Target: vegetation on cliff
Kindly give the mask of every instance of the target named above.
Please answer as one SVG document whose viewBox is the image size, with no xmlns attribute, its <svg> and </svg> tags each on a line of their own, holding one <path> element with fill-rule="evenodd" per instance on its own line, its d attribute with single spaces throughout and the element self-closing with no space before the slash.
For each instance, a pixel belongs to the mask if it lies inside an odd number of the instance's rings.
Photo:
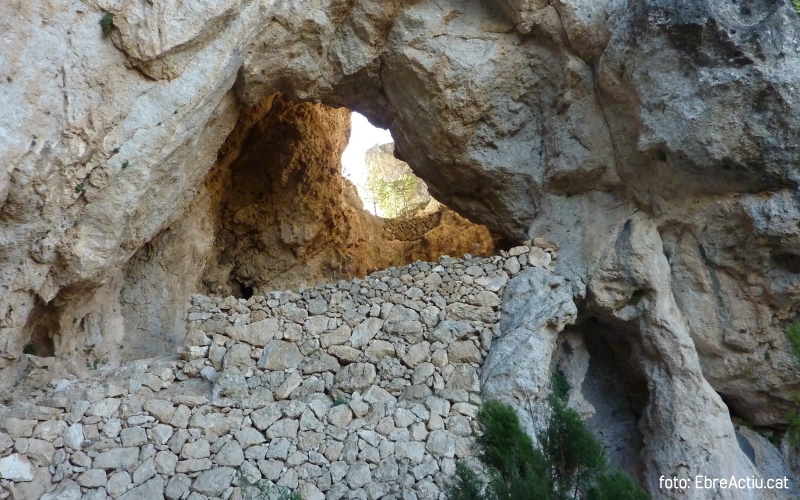
<svg viewBox="0 0 800 500">
<path fill-rule="evenodd" d="M 458 464 L 456 476 L 447 493 L 450 500 L 519 500 L 533 498 L 555 500 L 579 499 L 598 500 L 642 500 L 650 498 L 626 473 L 619 471 L 610 471 L 607 459 L 601 443 L 582 422 L 577 412 L 567 406 L 568 384 L 563 376 L 555 375 L 553 379 L 553 392 L 548 399 L 551 411 L 546 427 L 538 434 L 539 447 L 534 446 L 532 439 L 525 433 L 513 408 L 497 401 L 486 401 L 477 414 L 479 433 L 475 438 L 475 454 L 485 467 L 484 474 L 478 475 L 463 463 Z"/>
</svg>

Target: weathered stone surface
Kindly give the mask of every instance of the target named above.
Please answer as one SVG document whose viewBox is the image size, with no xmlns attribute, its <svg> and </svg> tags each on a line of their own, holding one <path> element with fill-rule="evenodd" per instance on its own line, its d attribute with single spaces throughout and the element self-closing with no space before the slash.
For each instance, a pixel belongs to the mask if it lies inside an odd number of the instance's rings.
<svg viewBox="0 0 800 500">
<path fill-rule="evenodd" d="M 0 478 L 6 479 L 17 482 L 26 481 L 32 481 L 35 474 L 35 468 L 26 457 L 15 453 L 0 459 Z"/>
<path fill-rule="evenodd" d="M 407 335 L 411 336 L 421 334 L 423 330 L 422 324 L 419 320 L 420 318 L 418 313 L 401 305 L 396 305 L 389 314 L 383 325 L 383 329 L 387 332 L 392 334 Z"/>
<path fill-rule="evenodd" d="M 94 460 L 94 467 L 98 469 L 120 469 L 128 471 L 132 471 L 138 463 L 139 453 L 139 448 L 117 448 L 99 454 Z"/>
<path fill-rule="evenodd" d="M 229 327 L 225 333 L 235 340 L 240 340 L 257 347 L 265 347 L 274 337 L 279 328 L 278 320 L 275 318 L 270 318 L 245 325 Z"/>
<path fill-rule="evenodd" d="M 164 481 L 160 476 L 156 476 L 143 484 L 128 491 L 120 497 L 120 500 L 164 500 Z"/>
<path fill-rule="evenodd" d="M 350 345 L 355 348 L 359 348 L 367 344 L 380 330 L 384 323 L 384 321 L 378 318 L 368 318 L 353 329 L 352 334 L 350 337 Z"/>
<path fill-rule="evenodd" d="M 236 472 L 235 469 L 227 467 L 221 467 L 201 473 L 193 483 L 191 487 L 191 490 L 204 495 L 211 496 L 220 496 L 230 485 Z"/>
<path fill-rule="evenodd" d="M 338 387 L 347 392 L 360 391 L 365 389 L 371 385 L 375 379 L 376 375 L 376 371 L 375 366 L 369 363 L 355 363 L 346 366 L 336 375 L 335 380 Z"/>
<path fill-rule="evenodd" d="M 281 370 L 299 367 L 304 358 L 295 344 L 289 342 L 278 340 L 273 340 L 267 344 L 261 357 L 258 362 L 258 368 L 268 370 Z"/>
</svg>

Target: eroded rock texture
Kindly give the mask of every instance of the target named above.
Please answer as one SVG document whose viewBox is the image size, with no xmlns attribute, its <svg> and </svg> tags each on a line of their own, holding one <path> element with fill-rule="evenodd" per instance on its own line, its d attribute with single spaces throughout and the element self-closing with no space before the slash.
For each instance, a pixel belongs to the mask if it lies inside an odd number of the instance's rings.
<svg viewBox="0 0 800 500">
<path fill-rule="evenodd" d="M 358 110 L 392 131 L 398 151 L 442 203 L 510 238 L 545 237 L 559 248 L 556 272 L 587 293 L 578 318 L 594 318 L 599 334 L 625 346 L 621 360 L 645 380 L 649 391 L 641 415 L 643 479 L 654 494 L 660 474 L 754 474 L 752 463 L 738 446 L 727 410 L 759 426 L 783 426 L 798 373 L 782 330 L 796 314 L 800 290 L 800 199 L 797 161 L 798 16 L 788 2 L 761 0 L 739 3 L 710 0 L 613 0 L 380 2 L 327 0 L 298 3 L 238 0 L 174 5 L 104 1 L 63 3 L 37 1 L 0 6 L 0 28 L 4 33 L 0 129 L 0 241 L 0 347 L 7 361 L 16 358 L 32 332 L 58 328 L 63 349 L 94 341 L 89 333 L 129 319 L 108 292 L 120 275 L 140 276 L 134 255 L 186 213 L 237 120 L 276 92 Z M 202 275 L 191 260 L 157 253 L 165 276 Z M 112 13 L 115 27 L 105 40 L 98 25 L 103 10 Z M 124 281 L 133 295 L 146 279 Z M 212 243 L 185 239 L 191 250 Z M 41 316 L 54 308 L 71 314 Z M 89 310 L 96 311 L 92 321 L 80 321 Z"/>
</svg>

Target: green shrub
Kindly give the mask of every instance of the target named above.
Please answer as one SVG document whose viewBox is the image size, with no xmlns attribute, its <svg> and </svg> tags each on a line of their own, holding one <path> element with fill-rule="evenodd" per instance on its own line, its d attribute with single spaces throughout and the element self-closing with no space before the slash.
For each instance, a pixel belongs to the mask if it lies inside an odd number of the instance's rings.
<svg viewBox="0 0 800 500">
<path fill-rule="evenodd" d="M 800 323 L 794 321 L 787 327 L 786 334 L 791 346 L 793 355 L 797 363 L 800 364 Z M 800 445 L 800 418 L 796 412 L 790 412 L 787 419 L 787 432 L 789 443 L 793 446 Z M 795 402 L 800 402 L 800 398 L 796 395 L 792 396 Z M 800 0 L 794 0 L 797 2 Z"/>
<path fill-rule="evenodd" d="M 36 355 L 37 355 L 37 350 L 36 346 L 31 343 L 27 343 L 23 348 L 23 354 Z"/>
<path fill-rule="evenodd" d="M 650 497 L 625 474 L 619 471 L 609 472 L 606 456 L 601 443 L 582 422 L 577 412 L 566 405 L 569 386 L 563 376 L 557 375 L 553 377 L 553 391 L 548 400 L 551 411 L 546 427 L 537 436 L 541 446 L 535 447 L 531 438 L 523 429 L 513 408 L 497 401 L 485 401 L 477 414 L 478 434 L 475 438 L 475 455 L 485 467 L 486 482 L 462 463 L 457 465 L 455 478 L 445 491 L 449 500 L 526 500 L 530 499 L 555 500 L 579 499 L 596 500 L 644 500 Z"/>
<path fill-rule="evenodd" d="M 786 334 L 792 348 L 792 352 L 794 356 L 798 363 L 800 363 L 800 323 L 795 321 L 790 324 L 787 329 Z"/>
<path fill-rule="evenodd" d="M 102 30 L 103 37 L 106 38 L 110 36 L 113 30 L 114 26 L 113 15 L 110 13 L 106 12 L 102 17 L 99 22 Z"/>
<path fill-rule="evenodd" d="M 237 472 L 236 481 L 242 490 L 242 496 L 243 500 L 303 500 L 299 492 L 291 492 L 288 488 L 277 486 L 267 480 L 262 479 L 252 484 L 239 469 Z"/>
</svg>

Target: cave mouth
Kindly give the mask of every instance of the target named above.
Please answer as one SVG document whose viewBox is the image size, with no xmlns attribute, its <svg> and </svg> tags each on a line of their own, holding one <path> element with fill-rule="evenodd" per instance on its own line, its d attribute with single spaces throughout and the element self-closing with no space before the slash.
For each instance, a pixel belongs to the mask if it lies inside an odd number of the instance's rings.
<svg viewBox="0 0 800 500">
<path fill-rule="evenodd" d="M 624 470 L 633 477 L 643 481 L 642 465 L 637 458 L 644 446 L 644 439 L 638 425 L 650 397 L 646 379 L 635 362 L 634 347 L 628 340 L 628 335 L 618 327 L 607 324 L 595 318 L 587 318 L 565 329 L 561 336 L 575 335 L 581 338 L 589 359 L 581 387 L 581 394 L 594 409 L 592 416 L 586 420 L 586 425 L 603 441 L 611 464 Z"/>
<path fill-rule="evenodd" d="M 363 277 L 372 272 L 418 261 L 435 261 L 442 256 L 491 256 L 500 240 L 484 226 L 476 225 L 430 198 L 425 183 L 413 174 L 410 166 L 396 158 L 390 132 L 372 127 L 366 118 L 346 108 L 333 108 L 320 103 L 294 101 L 278 93 L 254 107 L 242 110 L 238 122 L 219 151 L 217 161 L 204 180 L 204 188 L 194 206 L 204 207 L 212 226 L 211 243 L 202 274 L 202 292 L 211 295 L 232 295 L 238 299 L 279 289 L 295 289 L 304 285 Z"/>
</svg>

